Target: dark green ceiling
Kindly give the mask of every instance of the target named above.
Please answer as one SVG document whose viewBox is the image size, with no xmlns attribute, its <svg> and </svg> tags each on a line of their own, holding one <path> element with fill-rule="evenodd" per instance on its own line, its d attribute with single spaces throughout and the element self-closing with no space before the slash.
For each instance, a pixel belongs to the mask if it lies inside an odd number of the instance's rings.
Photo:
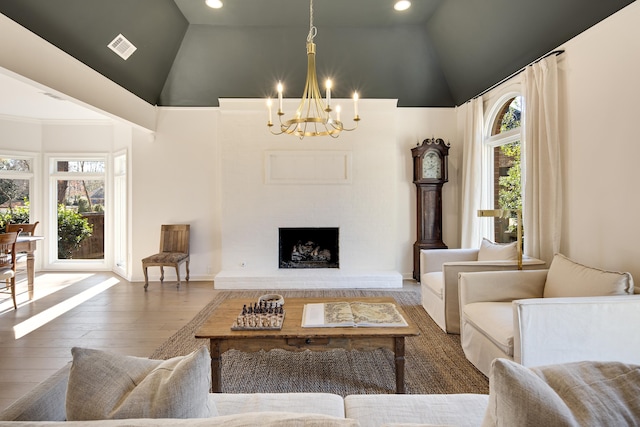
<svg viewBox="0 0 640 427">
<path fill-rule="evenodd" d="M 304 0 L 224 0 L 224 8 L 217 10 L 210 9 L 200 0 L 0 0 L 0 12 L 151 104 L 166 106 L 218 106 L 218 98 L 259 98 L 274 95 L 275 84 L 280 78 L 286 83 L 285 96 L 295 98 L 301 96 L 306 70 L 306 38 L 309 27 L 309 3 Z M 399 106 L 426 107 L 459 105 L 509 75 L 632 2 L 628 0 L 413 0 L 412 8 L 401 14 L 392 10 L 393 0 L 314 0 L 314 23 L 318 30 L 316 39 L 318 76 L 322 80 L 330 75 L 334 80 L 333 97 L 347 97 L 356 89 L 365 98 L 397 98 Z M 120 32 L 138 48 L 126 62 L 106 47 Z"/>
</svg>

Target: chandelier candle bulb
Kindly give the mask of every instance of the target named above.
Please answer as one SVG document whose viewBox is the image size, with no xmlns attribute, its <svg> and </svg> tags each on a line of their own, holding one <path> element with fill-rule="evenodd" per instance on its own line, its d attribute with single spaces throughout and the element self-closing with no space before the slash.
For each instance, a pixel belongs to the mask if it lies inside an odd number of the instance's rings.
<svg viewBox="0 0 640 427">
<path fill-rule="evenodd" d="M 272 102 L 271 98 L 269 98 L 267 99 L 268 117 L 268 125 L 271 126 L 272 124 Z"/>
<path fill-rule="evenodd" d="M 354 92 L 353 98 L 354 102 L 354 113 L 355 119 L 358 119 L 358 101 L 359 97 L 357 92 Z"/>
<path fill-rule="evenodd" d="M 328 79 L 325 84 L 326 90 L 326 95 L 327 111 L 331 111 L 330 104 L 331 106 L 331 91 L 332 83 L 330 79 Z"/>
<path fill-rule="evenodd" d="M 337 105 L 336 108 L 336 118 L 339 123 L 340 120 L 340 115 L 341 109 L 340 105 Z"/>
<path fill-rule="evenodd" d="M 278 113 L 282 113 L 283 99 L 283 86 L 281 82 L 279 82 L 277 86 L 278 95 L 278 99 L 279 105 Z"/>
</svg>

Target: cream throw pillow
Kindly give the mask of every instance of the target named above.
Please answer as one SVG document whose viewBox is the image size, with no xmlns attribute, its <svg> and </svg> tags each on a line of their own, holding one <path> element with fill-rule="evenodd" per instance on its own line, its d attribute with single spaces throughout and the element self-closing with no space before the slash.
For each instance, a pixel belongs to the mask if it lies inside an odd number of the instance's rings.
<svg viewBox="0 0 640 427">
<path fill-rule="evenodd" d="M 513 242 L 508 244 L 501 244 L 495 243 L 485 238 L 483 238 L 478 254 L 478 261 L 514 260 L 518 260 L 517 251 L 517 242 Z"/>
<path fill-rule="evenodd" d="M 72 351 L 73 359 L 70 371 L 66 400 L 66 413 L 68 421 L 137 418 L 203 418 L 218 415 L 214 403 L 209 400 L 209 393 L 211 382 L 211 359 L 206 346 L 188 355 L 165 360 L 153 360 L 139 357 L 125 356 L 99 350 L 73 347 Z"/>
<path fill-rule="evenodd" d="M 574 261 L 560 254 L 556 254 L 553 259 L 548 272 L 542 297 L 570 297 L 593 296 L 622 295 L 633 294 L 634 286 L 632 277 L 629 273 L 613 272 L 585 266 Z"/>
<path fill-rule="evenodd" d="M 492 364 L 490 375 L 490 391 L 489 402 L 482 427 L 495 426 L 552 426 L 556 427 L 571 426 L 610 426 L 637 425 L 637 421 L 640 417 L 640 366 L 623 364 L 618 362 L 578 362 L 534 368 L 526 368 L 508 359 L 495 359 Z"/>
</svg>

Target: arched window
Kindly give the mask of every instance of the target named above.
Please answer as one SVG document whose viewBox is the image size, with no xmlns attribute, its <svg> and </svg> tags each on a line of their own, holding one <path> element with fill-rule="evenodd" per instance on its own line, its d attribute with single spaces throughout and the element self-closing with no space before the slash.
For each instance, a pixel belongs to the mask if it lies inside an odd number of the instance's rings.
<svg viewBox="0 0 640 427">
<path fill-rule="evenodd" d="M 510 93 L 499 98 L 490 111 L 485 135 L 484 168 L 487 196 L 490 206 L 494 209 L 522 210 L 521 141 L 522 97 L 516 93 Z M 497 219 L 494 224 L 493 234 L 495 241 L 505 243 L 515 240 L 516 236 L 515 230 L 517 225 L 514 214 L 511 219 Z"/>
</svg>

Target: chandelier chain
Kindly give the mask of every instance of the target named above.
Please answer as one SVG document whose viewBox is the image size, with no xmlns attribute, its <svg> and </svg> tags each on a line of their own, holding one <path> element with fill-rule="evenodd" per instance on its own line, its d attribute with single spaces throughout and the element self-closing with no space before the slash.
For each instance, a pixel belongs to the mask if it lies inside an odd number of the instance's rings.
<svg viewBox="0 0 640 427">
<path fill-rule="evenodd" d="M 317 34 L 317 29 L 313 24 L 313 0 L 310 0 L 310 25 L 309 32 L 307 38 L 307 43 L 312 43 L 314 38 Z"/>
</svg>

